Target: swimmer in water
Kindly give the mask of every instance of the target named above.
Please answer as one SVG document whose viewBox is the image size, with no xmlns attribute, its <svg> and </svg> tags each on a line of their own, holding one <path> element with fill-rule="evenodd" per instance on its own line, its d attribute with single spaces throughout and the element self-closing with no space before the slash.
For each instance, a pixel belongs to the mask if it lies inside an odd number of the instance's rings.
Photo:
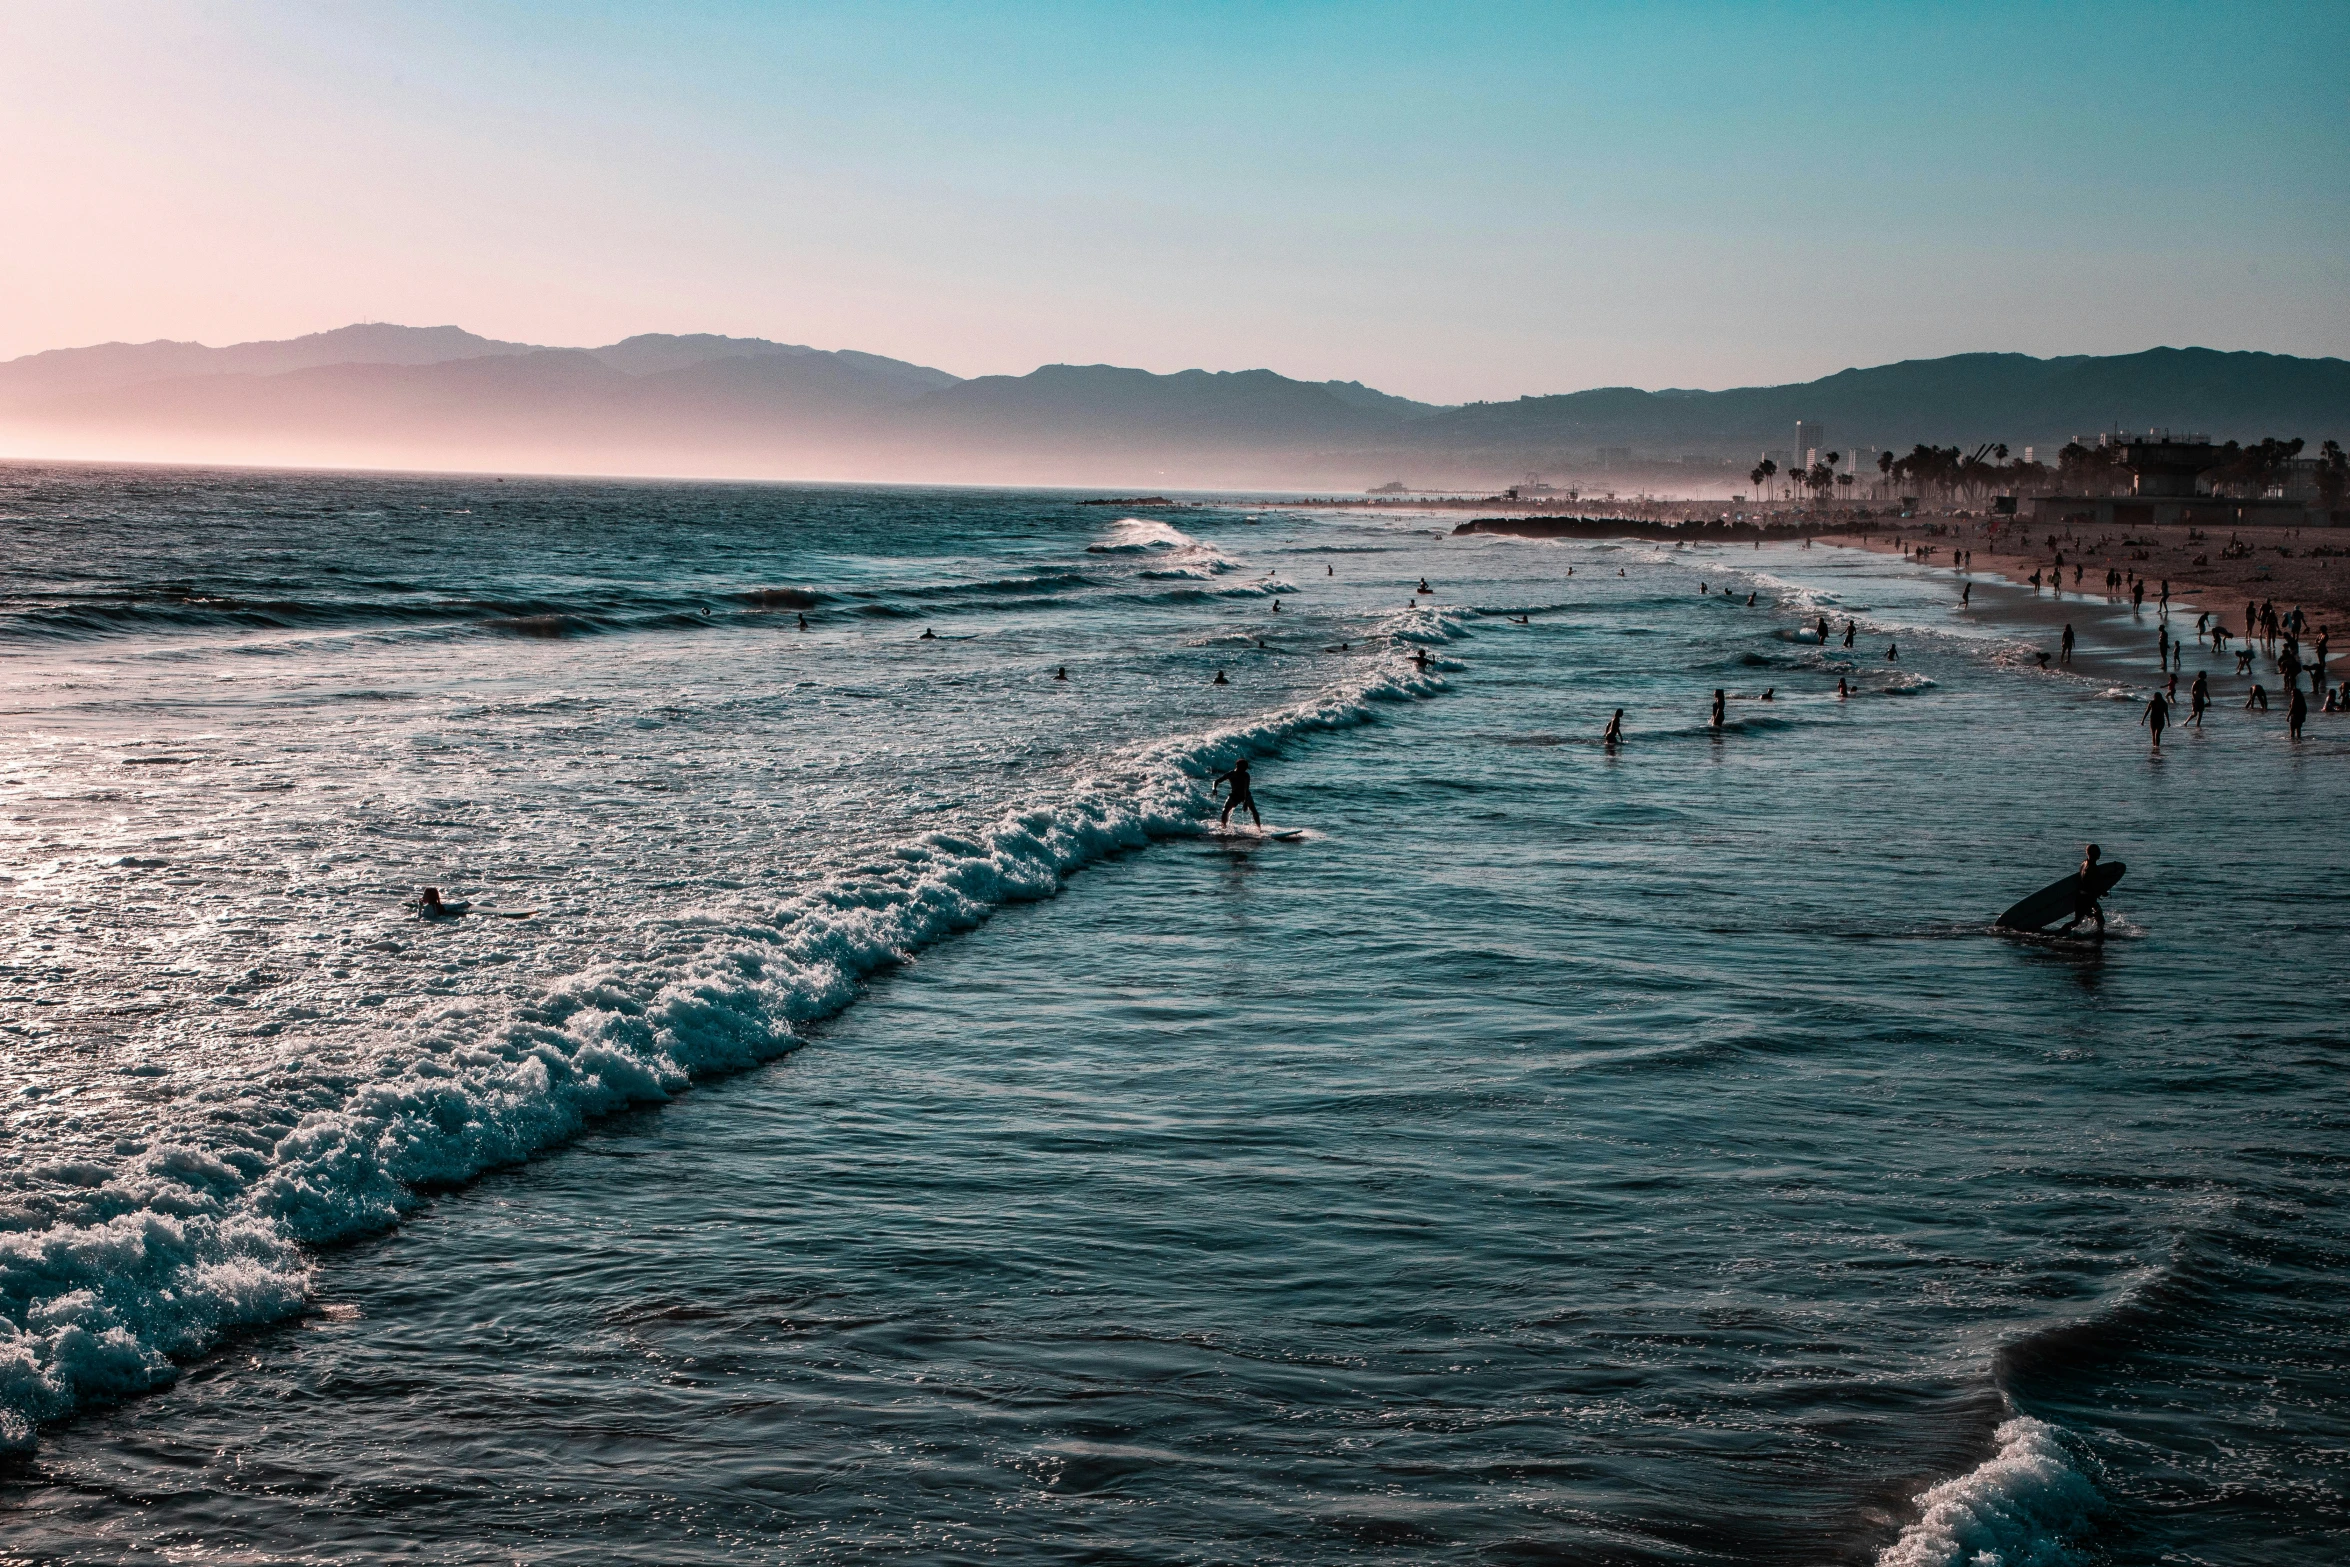
<svg viewBox="0 0 2350 1567">
<path fill-rule="evenodd" d="M 1211 685 L 1229 685 L 1224 669 L 1218 669 L 1215 673 Z"/>
<path fill-rule="evenodd" d="M 1897 643 L 1889 642 L 1885 657 L 1889 661 L 1898 661 Z"/>
<path fill-rule="evenodd" d="M 1847 699 L 1849 695 L 1849 690 L 1847 682 L 1844 678 L 1840 678 L 1837 695 L 1840 700 Z"/>
<path fill-rule="evenodd" d="M 1060 666 L 1057 671 L 1054 677 L 1055 681 L 1066 681 L 1068 677 L 1066 666 Z"/>
<path fill-rule="evenodd" d="M 926 628 L 919 639 L 922 640 L 932 640 L 936 639 L 934 629 Z"/>
<path fill-rule="evenodd" d="M 1775 700 L 1775 687 L 1770 687 L 1761 695 L 1760 700 L 1767 702 Z"/>
<path fill-rule="evenodd" d="M 1856 632 L 1856 621 L 1848 617 L 1846 629 L 1842 644 L 1846 648 L 1854 647 Z"/>
<path fill-rule="evenodd" d="M 1416 648 L 1412 657 L 1412 661 L 1416 669 L 1424 671 L 1428 667 L 1429 661 L 1425 648 Z"/>
<path fill-rule="evenodd" d="M 1254 801 L 1248 761 L 1245 757 L 1238 760 L 1228 772 L 1218 775 L 1212 780 L 1211 799 L 1223 785 L 1230 784 L 1230 791 L 1219 822 L 1220 826 L 1228 825 L 1234 809 L 1245 807 L 1259 829 L 1263 824 Z"/>
<path fill-rule="evenodd" d="M 1419 582 L 1416 592 L 1421 595 L 1431 595 L 1433 591 L 1424 576 Z"/>
<path fill-rule="evenodd" d="M 809 624 L 804 613 L 797 615 L 797 629 L 804 631 L 809 629 Z"/>
<path fill-rule="evenodd" d="M 422 889 L 416 902 L 416 906 L 421 917 L 431 919 L 459 917 L 466 912 L 468 904 L 451 905 L 444 903 L 437 887 L 426 886 Z"/>
<path fill-rule="evenodd" d="M 1756 594 L 1751 590 L 1745 603 L 1749 607 L 1753 607 L 1756 603 Z"/>
<path fill-rule="evenodd" d="M 1603 733 L 1603 745 L 1607 750 L 1614 751 L 1622 742 L 1622 724 L 1624 709 L 1617 708 Z"/>
<path fill-rule="evenodd" d="M 1271 611 L 1275 613 L 1280 612 L 1281 606 L 1277 597 L 1271 602 Z"/>
<path fill-rule="evenodd" d="M 1723 689 L 1717 688 L 1714 692 L 1710 719 L 1711 727 L 1718 731 L 1724 727 L 1726 712 L 1726 695 Z"/>
<path fill-rule="evenodd" d="M 1516 616 L 1514 617 L 1505 617 L 1513 623 L 1521 625 L 1530 625 L 1530 617 L 1526 616 Z"/>
</svg>

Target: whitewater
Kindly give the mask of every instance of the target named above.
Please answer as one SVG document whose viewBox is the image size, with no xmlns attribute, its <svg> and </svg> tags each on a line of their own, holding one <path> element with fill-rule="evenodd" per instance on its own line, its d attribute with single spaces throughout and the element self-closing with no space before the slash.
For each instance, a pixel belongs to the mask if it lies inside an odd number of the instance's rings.
<svg viewBox="0 0 2350 1567">
<path fill-rule="evenodd" d="M 1517 1547 L 1628 1561 L 2102 1562 L 2177 1550 L 2224 1561 L 2339 1529 L 2329 1317 L 2341 1028 L 2311 980 L 2339 968 L 2345 866 L 2290 825 L 2338 810 L 2346 733 L 2288 747 L 2245 714 L 2151 764 L 2110 681 L 2049 677 L 1982 581 L 1962 614 L 1946 574 L 1825 547 L 1685 551 L 1465 537 L 1412 512 L 1330 519 L 1262 497 L 1134 517 L 1051 494 L 17 468 L 0 473 L 8 937 L 0 1298 L 1 1559 L 139 1560 L 193 1547 L 364 1559 L 396 1536 L 430 1559 L 562 1555 L 947 1559 L 980 1550 L 1299 1560 Z M 2093 831 L 2131 860 L 2111 952 L 2093 963 L 1990 936 L 1987 913 L 2062 868 Z M 1212 837 L 1211 779 L 1246 755 L 1282 845 Z M 2084 601 L 2084 645 L 2131 648 L 2153 625 Z M 433 1465 L 470 1478 L 445 1522 L 423 1511 Z M 422 885 L 473 903 L 462 921 L 416 918 Z M 1863 628 L 1852 655 L 1810 629 L 1820 613 Z M 651 1431 L 591 1462 L 583 1431 Z M 1612 756 L 1595 739 L 1617 706 L 1633 739 Z M 193 1480 L 141 1480 L 159 1444 Z"/>
</svg>

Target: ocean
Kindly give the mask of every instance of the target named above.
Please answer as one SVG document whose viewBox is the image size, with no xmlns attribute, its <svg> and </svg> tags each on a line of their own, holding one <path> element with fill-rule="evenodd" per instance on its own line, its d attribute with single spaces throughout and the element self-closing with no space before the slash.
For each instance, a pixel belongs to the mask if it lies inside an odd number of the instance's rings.
<svg viewBox="0 0 2350 1567">
<path fill-rule="evenodd" d="M 2350 1401 L 2338 1283 L 2350 1252 L 2348 718 L 2218 710 L 2153 752 L 2139 723 L 2157 611 L 2074 598 L 2083 672 L 2040 668 L 2023 589 L 1856 549 L 1452 537 L 1447 517 L 1309 511 L 1271 497 L 1139 512 L 1060 493 L 71 468 L 0 466 L 0 902 L 7 914 L 0 1020 L 0 1562 L 1395 1562 L 2055 1564 L 2328 1562 L 2350 1549 Z M 2102 947 L 2001 936 L 1996 912 L 2071 869 L 2089 839 L 2128 866 Z M 1216 833 L 1209 779 L 1246 756 L 1272 839 Z M 427 922 L 411 901 L 428 884 L 471 912 Z"/>
</svg>

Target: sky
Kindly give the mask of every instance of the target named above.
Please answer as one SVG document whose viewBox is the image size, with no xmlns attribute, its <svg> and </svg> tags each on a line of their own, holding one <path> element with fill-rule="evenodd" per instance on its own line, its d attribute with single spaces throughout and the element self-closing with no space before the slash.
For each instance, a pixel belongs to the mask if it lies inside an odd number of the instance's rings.
<svg viewBox="0 0 2350 1567">
<path fill-rule="evenodd" d="M 280 338 L 365 320 L 458 325 L 500 339 L 589 346 L 643 331 L 716 332 L 887 354 L 974 376 L 1061 362 L 1283 371 L 1448 403 L 1610 385 L 1718 387 L 1804 380 L 1849 366 L 1975 350 L 2107 354 L 2164 345 L 2350 354 L 2350 26 L 2338 4 L 1132 4 L 306 4 L 0 0 L 0 356 L 111 340 Z"/>
</svg>

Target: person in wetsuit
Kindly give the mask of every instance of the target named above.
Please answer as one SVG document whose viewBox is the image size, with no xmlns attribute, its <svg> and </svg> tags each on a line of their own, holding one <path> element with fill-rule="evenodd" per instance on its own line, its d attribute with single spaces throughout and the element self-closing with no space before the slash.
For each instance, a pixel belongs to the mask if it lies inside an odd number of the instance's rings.
<svg viewBox="0 0 2350 1567">
<path fill-rule="evenodd" d="M 1726 712 L 1726 697 L 1724 689 L 1718 688 L 1714 691 L 1711 715 L 1711 727 L 1718 731 L 1724 727 Z"/>
<path fill-rule="evenodd" d="M 1229 771 L 1216 777 L 1212 782 L 1211 799 L 1219 788 L 1229 784 L 1230 791 L 1220 818 L 1220 826 L 1228 825 L 1235 808 L 1245 807 L 1258 828 L 1262 829 L 1263 824 L 1254 801 L 1248 760 L 1244 757 L 1238 760 Z"/>
<path fill-rule="evenodd" d="M 1603 734 L 1603 746 L 1610 751 L 1614 750 L 1622 743 L 1622 723 L 1624 710 L 1620 708 L 1615 710 Z"/>
<path fill-rule="evenodd" d="M 2105 920 L 2100 899 L 2093 893 L 2094 879 L 2101 855 L 2099 845 L 2087 844 L 2075 883 L 2073 916 L 2067 924 L 2059 928 L 2058 934 L 2069 933 L 2087 919 L 2094 919 L 2098 936 L 2102 938 L 2105 928 Z"/>
</svg>

